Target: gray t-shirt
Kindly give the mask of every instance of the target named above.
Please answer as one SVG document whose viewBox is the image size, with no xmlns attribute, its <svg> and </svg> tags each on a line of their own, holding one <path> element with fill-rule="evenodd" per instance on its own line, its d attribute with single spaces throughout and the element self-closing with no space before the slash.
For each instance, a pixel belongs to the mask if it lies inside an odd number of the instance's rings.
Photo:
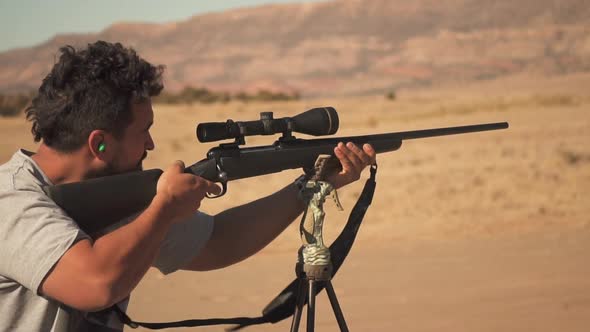
<svg viewBox="0 0 590 332">
<path fill-rule="evenodd" d="M 122 325 L 113 313 L 84 313 L 68 307 L 38 293 L 41 283 L 48 273 L 70 247 L 77 241 L 90 237 L 79 228 L 76 223 L 43 192 L 42 186 L 52 184 L 31 157 L 32 153 L 24 150 L 18 150 L 9 161 L 0 166 L 0 332 L 9 331 L 43 331 L 60 332 L 83 331 L 122 331 Z M 213 228 L 213 217 L 199 212 L 188 220 L 174 225 L 169 232 L 153 265 L 165 274 L 178 270 L 190 261 L 199 251 L 209 239 Z M 124 309 L 127 305 L 127 300 L 119 305 Z M 121 222 L 118 226 L 125 224 L 127 220 Z"/>
</svg>

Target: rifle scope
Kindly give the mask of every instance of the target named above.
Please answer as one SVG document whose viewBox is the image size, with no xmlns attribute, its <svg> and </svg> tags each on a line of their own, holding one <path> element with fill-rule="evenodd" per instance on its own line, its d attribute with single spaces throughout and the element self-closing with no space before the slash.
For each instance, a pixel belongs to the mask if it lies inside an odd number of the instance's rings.
<svg viewBox="0 0 590 332">
<path fill-rule="evenodd" d="M 314 108 L 293 117 L 288 117 L 273 119 L 273 112 L 264 112 L 260 113 L 260 120 L 236 122 L 230 119 L 225 122 L 216 122 L 202 123 L 198 125 L 196 131 L 197 137 L 200 142 L 211 142 L 221 140 L 234 138 L 238 140 L 243 140 L 243 137 L 255 135 L 271 135 L 279 133 L 283 133 L 284 137 L 290 137 L 292 132 L 296 132 L 316 136 L 329 135 L 337 133 L 339 125 L 339 120 L 338 115 L 335 109 L 331 107 L 323 107 L 319 108 Z"/>
</svg>

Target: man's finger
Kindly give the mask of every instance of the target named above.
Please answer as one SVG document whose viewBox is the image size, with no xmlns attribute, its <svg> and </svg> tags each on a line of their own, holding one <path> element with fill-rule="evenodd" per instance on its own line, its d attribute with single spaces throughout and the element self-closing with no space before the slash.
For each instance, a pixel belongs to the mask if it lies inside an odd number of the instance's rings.
<svg viewBox="0 0 590 332">
<path fill-rule="evenodd" d="M 167 171 L 182 172 L 185 170 L 184 162 L 180 160 L 175 160 L 167 169 Z"/>
<path fill-rule="evenodd" d="M 341 148 L 342 151 L 350 161 L 352 165 L 353 169 L 352 170 L 360 173 L 364 167 L 363 162 L 349 147 L 349 145 L 353 144 L 349 142 L 349 143 Z"/>
<path fill-rule="evenodd" d="M 352 163 L 349 159 L 347 155 L 342 151 L 341 147 L 345 147 L 343 143 L 339 143 L 334 149 L 335 154 L 342 166 L 342 171 L 344 172 L 348 172 L 355 168 L 354 167 Z"/>
<path fill-rule="evenodd" d="M 368 164 L 372 165 L 376 163 L 376 152 L 373 147 L 369 144 L 364 144 L 363 147 L 363 151 L 368 155 L 370 159 L 370 163 Z"/>
<path fill-rule="evenodd" d="M 184 161 L 180 160 L 177 160 L 171 165 L 178 168 L 182 173 L 184 170 Z"/>
<path fill-rule="evenodd" d="M 217 184 L 213 182 L 197 176 L 194 177 L 197 179 L 197 183 L 195 185 L 195 189 L 199 188 L 200 187 L 199 191 L 204 192 L 211 194 L 217 195 L 220 194 L 222 189 Z"/>
<path fill-rule="evenodd" d="M 207 190 L 207 193 L 214 195 L 218 195 L 221 194 L 222 190 L 222 189 L 219 185 L 215 184 L 217 183 L 209 182 L 209 186 Z"/>
<path fill-rule="evenodd" d="M 356 155 L 363 164 L 363 167 L 369 165 L 371 162 L 371 158 L 362 150 L 356 145 L 350 142 L 346 144 L 350 151 L 351 151 Z"/>
</svg>

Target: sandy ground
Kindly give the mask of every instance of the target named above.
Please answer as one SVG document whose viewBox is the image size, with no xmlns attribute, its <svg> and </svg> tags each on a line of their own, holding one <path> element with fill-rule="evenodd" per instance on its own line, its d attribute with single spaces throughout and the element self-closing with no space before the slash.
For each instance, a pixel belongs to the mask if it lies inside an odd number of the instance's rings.
<svg viewBox="0 0 590 332">
<path fill-rule="evenodd" d="M 341 122 L 339 135 L 355 135 L 491 122 L 509 121 L 510 130 L 409 141 L 398 152 L 380 155 L 377 192 L 351 253 L 334 280 L 334 285 L 350 329 L 354 331 L 588 331 L 590 327 L 590 269 L 588 265 L 590 248 L 590 91 L 590 78 L 580 75 L 547 80 L 514 79 L 463 87 L 434 87 L 428 91 L 400 92 L 398 100 L 389 102 L 380 96 L 333 100 L 307 100 L 289 103 L 170 106 L 157 105 L 153 134 L 158 148 L 146 160 L 146 168 L 165 167 L 173 160 L 198 161 L 214 144 L 197 144 L 194 131 L 197 122 L 256 119 L 260 111 L 275 111 L 275 117 L 294 115 L 312 107 L 330 105 L 339 111 Z M 215 317 L 254 316 L 294 277 L 293 267 L 297 249 L 300 245 L 296 222 L 258 255 L 227 269 L 202 273 L 180 272 L 165 277 L 151 269 L 131 297 L 130 315 L 137 320 L 160 321 Z M 202 209 L 212 214 L 276 191 L 296 177 L 299 172 L 291 172 L 232 182 L 225 198 L 203 202 Z M 0 119 L 0 161 L 6 161 L 18 146 L 33 148 L 24 118 Z M 332 206 L 327 206 L 326 237 L 329 244 L 338 234 L 362 187 L 360 182 L 341 190 L 340 197 L 346 212 L 341 214 Z M 317 331 L 338 331 L 326 294 L 318 296 Z M 284 331 L 289 329 L 290 320 L 278 324 L 250 328 L 251 331 Z M 272 137 L 247 139 L 250 145 L 271 144 Z M 220 331 L 222 327 L 193 329 L 204 331 Z"/>
</svg>

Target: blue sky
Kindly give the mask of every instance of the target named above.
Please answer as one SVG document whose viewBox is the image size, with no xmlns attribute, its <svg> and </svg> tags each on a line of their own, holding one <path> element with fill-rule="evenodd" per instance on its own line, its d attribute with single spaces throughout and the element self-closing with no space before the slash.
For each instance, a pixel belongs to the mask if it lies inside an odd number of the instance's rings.
<svg viewBox="0 0 590 332">
<path fill-rule="evenodd" d="M 98 32 L 115 22 L 126 21 L 155 22 L 164 22 L 181 20 L 197 14 L 228 9 L 274 3 L 313 2 L 315 0 L 220 0 L 216 1 L 164 0 L 101 0 L 97 1 L 79 0 L 0 0 L 0 52 L 5 50 L 38 44 L 60 33 L 67 33 Z"/>
</svg>

